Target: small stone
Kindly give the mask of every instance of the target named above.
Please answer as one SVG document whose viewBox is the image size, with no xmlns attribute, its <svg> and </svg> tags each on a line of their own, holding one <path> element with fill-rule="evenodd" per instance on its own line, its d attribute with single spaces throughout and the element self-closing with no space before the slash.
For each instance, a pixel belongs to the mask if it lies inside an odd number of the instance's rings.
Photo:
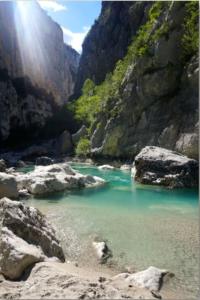
<svg viewBox="0 0 200 300">
<path fill-rule="evenodd" d="M 106 281 L 106 278 L 101 276 L 100 276 L 98 280 L 100 283 L 101 281 L 101 283 Z"/>
<path fill-rule="evenodd" d="M 107 245 L 104 241 L 102 242 L 93 242 L 93 246 L 96 251 L 97 256 L 101 264 L 102 262 L 102 264 L 106 263 L 109 258 L 112 257 L 112 253 L 110 249 L 109 249 Z"/>
</svg>

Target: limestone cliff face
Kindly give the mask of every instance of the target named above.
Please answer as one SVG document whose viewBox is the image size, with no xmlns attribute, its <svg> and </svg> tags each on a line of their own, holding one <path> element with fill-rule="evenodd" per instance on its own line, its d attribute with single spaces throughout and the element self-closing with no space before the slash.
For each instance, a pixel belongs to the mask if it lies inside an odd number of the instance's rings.
<svg viewBox="0 0 200 300">
<path fill-rule="evenodd" d="M 131 2 L 117 1 L 103 1 L 101 13 L 98 19 L 96 20 L 89 33 L 86 37 L 83 44 L 83 49 L 80 61 L 75 90 L 75 97 L 79 96 L 84 82 L 88 78 L 92 79 L 97 84 L 98 84 L 105 79 L 106 74 L 112 71 L 116 63 L 119 59 L 123 58 L 127 51 L 127 47 L 130 43 L 132 38 L 137 31 L 140 25 L 145 22 L 147 9 L 150 4 L 148 1 L 136 1 Z"/>
<path fill-rule="evenodd" d="M 63 43 L 63 34 L 61 29 L 39 6 L 36 1 L 27 2 L 22 5 L 20 3 L 8 2 L 1 2 L 0 5 L 0 141 L 2 142 L 17 136 L 22 139 L 25 133 L 30 137 L 35 137 L 39 135 L 41 130 L 47 122 L 55 113 L 68 99 L 73 92 L 75 79 L 79 60 L 79 56 L 77 52 Z"/>
<path fill-rule="evenodd" d="M 183 36 L 185 33 L 184 25 L 187 12 L 187 2 L 175 2 L 170 4 L 166 2 L 157 20 L 149 31 L 149 36 L 145 45 L 142 45 L 144 53 L 132 59 L 116 93 L 104 106 L 103 111 L 97 114 L 96 121 L 92 126 L 90 139 L 91 141 L 91 153 L 96 156 L 134 158 L 137 153 L 146 145 L 155 145 L 179 151 L 193 158 L 198 158 L 198 64 L 198 51 L 192 53 L 185 58 L 183 52 Z M 102 14 L 95 26 L 88 35 L 84 45 L 85 52 L 80 64 L 84 64 L 84 56 L 87 63 L 94 58 L 95 52 L 91 55 L 86 49 L 90 47 L 92 38 L 94 43 L 93 49 L 97 48 L 96 41 L 93 37 L 98 30 L 98 26 L 106 26 L 110 26 L 102 19 Z M 110 71 L 110 61 L 115 54 L 114 49 L 112 54 L 105 55 L 105 59 L 108 63 L 107 71 Z M 110 2 L 110 20 L 113 13 L 115 16 L 114 7 L 115 3 Z M 101 58 L 97 51 L 96 56 L 95 65 L 101 64 Z M 125 4 L 134 10 L 134 6 L 128 2 Z M 124 13 L 122 8 L 118 13 L 119 18 Z M 98 43 L 98 48 L 102 40 L 99 38 Z M 136 37 L 133 30 L 132 38 Z M 139 25 L 140 27 L 142 18 L 140 18 Z M 146 45 L 148 51 L 144 52 Z M 94 78 L 96 78 L 96 74 L 94 70 Z M 136 7 L 138 2 L 134 2 Z M 101 77 L 96 81 L 101 81 Z M 83 72 L 83 78 L 86 72 Z M 132 21 L 134 24 L 134 17 Z"/>
</svg>

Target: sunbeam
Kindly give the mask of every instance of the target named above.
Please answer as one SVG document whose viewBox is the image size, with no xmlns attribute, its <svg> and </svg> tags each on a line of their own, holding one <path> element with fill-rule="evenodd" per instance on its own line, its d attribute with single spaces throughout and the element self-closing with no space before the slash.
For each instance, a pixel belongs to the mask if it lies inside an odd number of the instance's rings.
<svg viewBox="0 0 200 300">
<path fill-rule="evenodd" d="M 50 35 L 49 30 L 45 21 L 44 20 L 44 15 L 43 11 L 39 8 L 35 6 L 40 6 L 34 1 L 17 1 L 15 9 L 15 21 L 18 43 L 23 71 L 24 75 L 30 76 L 36 83 L 42 84 L 43 82 L 47 83 L 50 66 L 51 62 L 49 61 L 49 57 L 46 53 L 46 49 L 45 36 Z"/>
</svg>

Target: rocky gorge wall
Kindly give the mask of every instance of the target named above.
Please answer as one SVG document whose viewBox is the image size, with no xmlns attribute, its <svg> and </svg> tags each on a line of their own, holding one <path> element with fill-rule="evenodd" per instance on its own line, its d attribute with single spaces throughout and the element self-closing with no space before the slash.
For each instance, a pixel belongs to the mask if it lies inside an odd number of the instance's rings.
<svg viewBox="0 0 200 300">
<path fill-rule="evenodd" d="M 111 72 L 114 68 L 115 64 L 119 59 L 123 58 L 127 51 L 127 47 L 130 43 L 133 35 L 135 35 L 140 25 L 145 22 L 147 9 L 151 4 L 147 1 L 135 1 L 131 2 L 117 1 L 102 1 L 102 9 L 99 18 L 96 20 L 89 33 L 86 37 L 83 44 L 83 49 L 80 61 L 75 88 L 75 92 L 76 96 L 80 96 L 82 87 L 85 80 L 89 78 L 93 80 L 97 85 L 105 79 L 107 73 Z"/>
<path fill-rule="evenodd" d="M 92 156 L 117 157 L 133 159 L 138 152 L 146 145 L 160 146 L 169 149 L 175 150 L 193 158 L 198 158 L 198 80 L 199 76 L 198 53 L 198 2 L 161 2 L 148 4 L 144 3 L 142 8 L 145 12 L 146 22 L 142 17 L 138 22 L 137 8 L 143 5 L 138 2 L 132 3 L 127 2 L 117 13 L 115 9 L 115 2 L 108 2 L 109 10 L 105 19 L 104 13 L 105 7 L 102 8 L 102 13 L 94 26 L 89 33 L 85 41 L 79 71 L 79 77 L 92 79 L 95 83 L 90 83 L 91 89 L 75 102 L 75 112 L 82 121 L 89 129 L 89 151 Z M 122 60 L 118 62 L 109 78 L 99 85 L 94 84 L 99 83 L 104 76 L 96 77 L 96 71 L 87 67 L 89 62 L 96 55 L 94 68 L 100 64 L 104 65 L 98 51 L 95 52 L 96 47 L 103 49 L 103 43 L 101 39 L 96 42 L 98 31 L 102 32 L 102 27 L 112 28 L 112 21 L 116 13 L 121 16 L 131 10 L 132 16 L 127 15 L 126 19 L 132 22 L 134 28 L 140 28 L 135 35 L 134 29 L 130 34 L 132 41 L 126 54 Z M 117 56 L 115 49 L 111 47 L 112 54 L 105 55 L 104 59 L 108 62 L 106 72 L 112 71 L 110 60 L 113 64 L 112 58 Z M 90 105 L 90 113 L 84 108 L 85 98 Z M 110 37 L 104 28 L 105 35 L 103 40 L 107 40 L 109 46 Z M 81 69 L 84 62 L 87 70 Z M 90 49 L 93 44 L 93 55 Z M 117 21 L 114 26 L 121 25 Z"/>
<path fill-rule="evenodd" d="M 56 112 L 60 110 L 73 92 L 75 79 L 79 61 L 79 54 L 69 46 L 64 44 L 62 31 L 59 25 L 52 20 L 40 7 L 36 1 L 19 4 L 18 2 L 0 2 L 0 141 L 3 146 L 7 141 L 16 142 L 19 146 L 21 140 L 30 139 L 34 139 L 39 136 L 42 129 L 47 122 L 51 122 L 51 118 L 55 116 Z"/>
</svg>

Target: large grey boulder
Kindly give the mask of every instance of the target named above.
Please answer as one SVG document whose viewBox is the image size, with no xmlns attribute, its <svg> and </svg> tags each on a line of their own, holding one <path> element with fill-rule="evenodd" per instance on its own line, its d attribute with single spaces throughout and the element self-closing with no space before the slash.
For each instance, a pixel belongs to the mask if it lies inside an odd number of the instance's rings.
<svg viewBox="0 0 200 300">
<path fill-rule="evenodd" d="M 148 146 L 143 148 L 141 152 L 136 156 L 134 165 L 135 169 L 135 180 L 141 183 L 146 184 L 161 185 L 169 187 L 187 187 L 189 188 L 198 186 L 198 162 L 185 156 L 173 151 L 158 147 L 152 146 Z"/>
<path fill-rule="evenodd" d="M 34 245 L 32 245 L 17 236 L 11 231 L 7 227 L 3 227 L 1 231 L 0 252 L 0 269 L 1 273 L 7 278 L 14 280 L 19 278 L 27 268 L 31 266 L 37 262 L 44 260 L 44 256 L 40 248 Z"/>
<path fill-rule="evenodd" d="M 7 198 L 2 198 L 0 201 L 0 273 L 4 275 L 6 278 L 14 280 L 20 279 L 26 269 L 34 265 L 35 263 L 52 259 L 52 258 L 56 258 L 63 262 L 65 261 L 64 254 L 59 242 L 55 235 L 55 231 L 48 222 L 45 217 L 36 209 L 32 207 L 27 207 L 19 202 L 13 201 Z"/>
<path fill-rule="evenodd" d="M 4 197 L 8 197 L 14 199 L 18 198 L 17 182 L 15 176 L 9 174 L 3 173 L 5 172 L 0 172 L 0 198 Z"/>
<path fill-rule="evenodd" d="M 19 174 L 16 176 L 18 181 L 18 187 L 21 191 L 21 189 L 27 189 L 29 193 L 36 195 L 42 195 L 49 194 L 54 192 L 63 191 L 67 189 L 81 188 L 88 187 L 95 187 L 100 186 L 105 184 L 104 180 L 96 176 L 84 175 L 74 171 L 67 163 L 61 163 L 59 164 L 55 164 L 47 166 L 36 166 L 34 171 L 30 172 L 26 174 Z"/>
</svg>

